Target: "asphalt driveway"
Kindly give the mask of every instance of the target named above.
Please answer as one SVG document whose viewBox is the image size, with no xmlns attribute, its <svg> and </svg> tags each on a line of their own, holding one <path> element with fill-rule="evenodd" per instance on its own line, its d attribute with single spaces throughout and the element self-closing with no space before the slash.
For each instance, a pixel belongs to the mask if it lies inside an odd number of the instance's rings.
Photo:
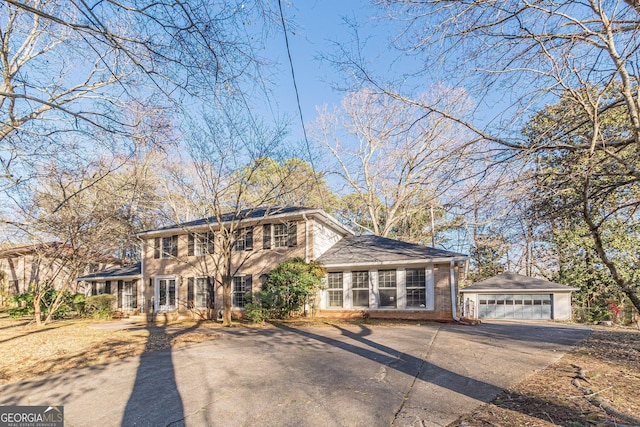
<svg viewBox="0 0 640 427">
<path fill-rule="evenodd" d="M 65 426 L 317 426 L 390 426 L 445 425 L 492 398 L 501 390 L 515 384 L 558 359 L 571 347 L 589 335 L 589 329 L 549 323 L 494 322 L 474 327 L 451 324 L 430 324 L 410 326 L 379 326 L 248 329 L 232 328 L 222 331 L 221 337 L 184 348 L 153 352 L 111 363 L 78 369 L 2 386 L 0 394 L 0 405 L 64 405 Z"/>
</svg>

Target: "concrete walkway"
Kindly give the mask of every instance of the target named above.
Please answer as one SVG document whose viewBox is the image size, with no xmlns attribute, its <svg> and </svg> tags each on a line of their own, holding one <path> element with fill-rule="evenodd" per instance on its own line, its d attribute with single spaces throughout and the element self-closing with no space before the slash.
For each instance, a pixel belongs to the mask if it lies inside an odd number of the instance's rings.
<svg viewBox="0 0 640 427">
<path fill-rule="evenodd" d="M 232 328 L 223 330 L 221 337 L 183 348 L 153 352 L 111 363 L 78 369 L 2 386 L 0 405 L 64 405 L 66 426 L 361 426 L 439 426 L 446 425 L 492 398 L 503 389 L 515 384 L 558 359 L 575 344 L 589 335 L 589 329 L 548 323 L 535 324 L 496 322 L 473 327 L 450 324 L 430 324 L 418 326 L 332 327 L 250 329 Z"/>
</svg>

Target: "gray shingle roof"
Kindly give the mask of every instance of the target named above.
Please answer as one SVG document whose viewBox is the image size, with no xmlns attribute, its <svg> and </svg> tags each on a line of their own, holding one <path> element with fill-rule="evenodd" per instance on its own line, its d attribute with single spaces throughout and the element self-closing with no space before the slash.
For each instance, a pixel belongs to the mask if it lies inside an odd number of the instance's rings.
<svg viewBox="0 0 640 427">
<path fill-rule="evenodd" d="M 360 236 L 348 236 L 339 241 L 316 260 L 327 266 L 331 266 L 348 264 L 373 265 L 383 263 L 390 263 L 408 261 L 426 261 L 438 258 L 466 258 L 467 255 L 401 241 L 372 235 L 364 235 Z"/>
<path fill-rule="evenodd" d="M 245 221 L 256 220 L 278 216 L 283 216 L 301 214 L 317 214 L 321 215 L 345 230 L 348 233 L 353 233 L 325 212 L 319 209 L 306 207 L 295 207 L 289 206 L 287 207 L 265 207 L 246 209 L 236 212 L 231 212 L 223 214 L 220 219 L 222 223 L 228 223 L 238 221 Z M 218 224 L 218 219 L 215 215 L 210 217 L 199 219 L 182 223 L 171 225 L 156 229 L 143 231 L 137 235 L 180 229 L 196 228 L 206 226 L 214 226 Z"/>
<path fill-rule="evenodd" d="M 141 263 L 136 263 L 124 267 L 108 269 L 80 277 L 76 278 L 77 281 L 84 280 L 93 280 L 117 278 L 123 278 L 140 276 L 141 272 Z"/>
<path fill-rule="evenodd" d="M 506 272 L 490 278 L 476 283 L 468 287 L 460 289 L 461 292 L 490 291 L 494 291 L 498 292 L 505 291 L 570 291 L 579 289 L 552 282 L 542 279 L 530 277 L 511 272 Z"/>
</svg>

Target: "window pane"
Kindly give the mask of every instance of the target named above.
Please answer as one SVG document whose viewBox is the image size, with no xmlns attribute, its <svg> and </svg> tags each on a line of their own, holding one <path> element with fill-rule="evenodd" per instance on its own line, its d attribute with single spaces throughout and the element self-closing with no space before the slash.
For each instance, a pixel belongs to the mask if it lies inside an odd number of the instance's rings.
<svg viewBox="0 0 640 427">
<path fill-rule="evenodd" d="M 407 288 L 420 287 L 424 287 L 426 282 L 425 279 L 425 269 L 406 269 L 406 284 Z"/>
<path fill-rule="evenodd" d="M 274 224 L 273 229 L 274 247 L 279 248 L 283 248 L 288 247 L 288 232 L 287 234 L 288 229 L 287 224 Z"/>
<path fill-rule="evenodd" d="M 417 307 L 426 308 L 426 292 L 424 288 L 421 289 L 407 289 L 406 294 L 407 292 L 407 306 L 412 307 Z"/>
<path fill-rule="evenodd" d="M 378 274 L 379 288 L 396 288 L 396 270 L 379 270 Z"/>
<path fill-rule="evenodd" d="M 169 280 L 168 283 L 168 308 L 172 309 L 175 308 L 176 302 L 176 293 L 175 280 Z"/>
<path fill-rule="evenodd" d="M 342 307 L 343 305 L 343 294 L 342 290 L 330 290 L 328 291 L 329 303 L 329 307 Z"/>
<path fill-rule="evenodd" d="M 343 273 L 341 272 L 332 272 L 328 274 L 328 289 L 340 289 L 340 291 L 343 287 Z"/>
<path fill-rule="evenodd" d="M 396 296 L 396 289 L 379 289 L 380 297 L 380 307 L 397 307 Z"/>
<path fill-rule="evenodd" d="M 352 292 L 353 302 L 353 306 L 360 307 L 368 307 L 369 305 L 369 290 L 353 290 Z"/>
<path fill-rule="evenodd" d="M 207 278 L 199 277 L 201 278 L 196 278 L 195 283 L 195 308 L 207 308 L 208 304 L 207 303 Z"/>
<path fill-rule="evenodd" d="M 352 272 L 352 288 L 367 289 L 369 288 L 369 282 L 368 271 L 355 271 L 357 272 Z"/>
<path fill-rule="evenodd" d="M 173 241 L 172 236 L 167 236 L 162 238 L 162 258 L 166 258 L 170 257 L 173 251 Z"/>
<path fill-rule="evenodd" d="M 247 302 L 247 298 L 246 294 L 250 291 L 247 285 L 245 276 L 237 276 L 233 278 L 232 307 L 243 308 Z"/>
</svg>

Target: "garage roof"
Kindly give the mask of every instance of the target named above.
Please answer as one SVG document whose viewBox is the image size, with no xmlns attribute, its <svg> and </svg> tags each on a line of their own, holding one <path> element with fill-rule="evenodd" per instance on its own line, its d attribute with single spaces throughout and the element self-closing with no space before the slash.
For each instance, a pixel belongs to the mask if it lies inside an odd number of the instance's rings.
<svg viewBox="0 0 640 427">
<path fill-rule="evenodd" d="M 563 292 L 577 291 L 578 289 L 542 279 L 530 277 L 511 272 L 506 272 L 493 277 L 476 283 L 468 287 L 460 289 L 460 292 L 490 292 L 519 291 L 565 291 Z"/>
</svg>

